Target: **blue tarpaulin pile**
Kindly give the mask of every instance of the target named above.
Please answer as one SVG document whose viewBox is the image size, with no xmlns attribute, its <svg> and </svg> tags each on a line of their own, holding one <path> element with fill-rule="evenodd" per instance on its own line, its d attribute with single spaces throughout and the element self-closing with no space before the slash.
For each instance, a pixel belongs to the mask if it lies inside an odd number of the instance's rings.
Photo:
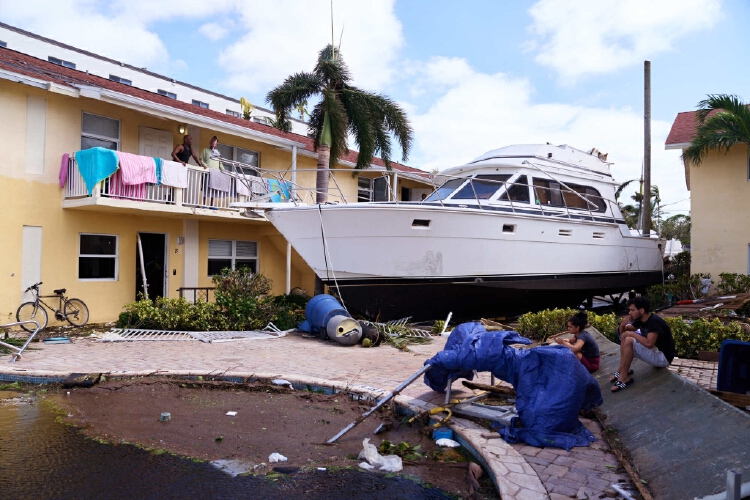
<svg viewBox="0 0 750 500">
<path fill-rule="evenodd" d="M 489 371 L 499 378 L 512 384 L 516 392 L 516 407 L 519 417 L 514 419 L 510 427 L 498 426 L 498 431 L 509 442 L 523 441 L 530 445 L 540 447 L 558 447 L 568 450 L 574 446 L 587 446 L 596 438 L 577 420 L 580 409 L 588 410 L 603 403 L 599 385 L 570 350 L 564 346 L 554 345 L 521 350 L 513 348 L 509 344 L 531 344 L 529 340 L 512 331 L 487 331 L 481 323 L 464 323 L 454 329 L 443 350 L 425 363 L 433 366 L 425 375 L 424 382 L 434 390 L 441 392 L 445 390 L 449 379 L 465 378 L 469 380 L 473 379 L 473 371 Z"/>
</svg>

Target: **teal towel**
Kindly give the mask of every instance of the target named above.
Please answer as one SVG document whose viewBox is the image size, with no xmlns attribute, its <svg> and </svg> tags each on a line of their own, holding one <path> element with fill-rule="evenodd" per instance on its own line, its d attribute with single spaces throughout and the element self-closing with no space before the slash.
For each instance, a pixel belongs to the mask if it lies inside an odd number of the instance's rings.
<svg viewBox="0 0 750 500">
<path fill-rule="evenodd" d="M 94 187 L 96 184 L 109 177 L 117 171 L 119 161 L 115 151 L 100 147 L 96 147 L 75 152 L 75 159 L 80 173 L 86 185 L 88 194 L 91 195 Z"/>
<path fill-rule="evenodd" d="M 291 199 L 291 195 L 290 190 L 291 186 L 288 181 L 280 181 L 273 179 L 268 179 L 268 185 L 269 193 L 272 194 L 270 198 L 271 202 L 285 202 Z"/>
<path fill-rule="evenodd" d="M 162 184 L 162 176 L 161 178 L 163 161 L 161 158 L 154 158 L 156 166 L 155 173 L 156 178 L 157 182 L 157 186 Z"/>
</svg>

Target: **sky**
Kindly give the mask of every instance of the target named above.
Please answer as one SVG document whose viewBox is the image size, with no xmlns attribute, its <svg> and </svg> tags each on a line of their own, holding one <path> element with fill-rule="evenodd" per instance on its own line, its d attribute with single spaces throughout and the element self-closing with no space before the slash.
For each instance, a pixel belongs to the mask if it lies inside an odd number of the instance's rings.
<svg viewBox="0 0 750 500">
<path fill-rule="evenodd" d="M 745 25 L 750 16 L 750 2 L 739 0 L 533 0 L 522 1 L 370 0 L 366 2 L 332 0 L 334 38 L 351 71 L 356 86 L 389 95 L 405 109 L 413 125 L 415 141 L 406 164 L 427 170 L 441 169 L 465 163 L 487 151 L 511 144 L 548 142 L 609 153 L 613 174 L 619 182 L 640 177 L 643 154 L 643 60 L 652 61 L 652 182 L 659 187 L 666 216 L 690 210 L 679 151 L 665 151 L 664 142 L 677 112 L 692 110 L 708 93 L 731 93 L 750 98 L 747 61 L 750 54 L 750 34 Z M 255 104 L 266 107 L 265 94 L 294 72 L 313 70 L 318 51 L 331 41 L 331 0 L 55 0 L 0 0 L 0 20 L 47 37 L 235 97 L 245 97 Z"/>
</svg>

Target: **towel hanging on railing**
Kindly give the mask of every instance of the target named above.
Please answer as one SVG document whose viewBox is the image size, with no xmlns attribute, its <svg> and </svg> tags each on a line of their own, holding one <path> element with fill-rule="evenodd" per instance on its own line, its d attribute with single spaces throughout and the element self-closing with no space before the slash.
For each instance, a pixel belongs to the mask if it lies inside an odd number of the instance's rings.
<svg viewBox="0 0 750 500">
<path fill-rule="evenodd" d="M 188 168 L 179 163 L 163 159 L 161 169 L 161 184 L 167 186 L 178 188 L 187 189 L 188 185 Z"/>
<path fill-rule="evenodd" d="M 62 156 L 61 166 L 59 173 L 59 184 L 60 188 L 64 188 L 67 180 L 69 163 L 69 154 L 65 152 Z"/>
<path fill-rule="evenodd" d="M 87 189 L 87 193 L 91 195 L 94 187 L 101 181 L 108 178 L 118 170 L 118 157 L 115 151 L 100 147 L 95 147 L 88 149 L 79 151 L 75 153 L 75 157 L 79 172 L 84 181 Z"/>
<path fill-rule="evenodd" d="M 119 151 L 117 153 L 119 159 L 123 184 L 128 185 L 135 185 L 148 183 L 157 184 L 156 173 L 156 166 L 154 158 L 132 154 Z"/>
</svg>

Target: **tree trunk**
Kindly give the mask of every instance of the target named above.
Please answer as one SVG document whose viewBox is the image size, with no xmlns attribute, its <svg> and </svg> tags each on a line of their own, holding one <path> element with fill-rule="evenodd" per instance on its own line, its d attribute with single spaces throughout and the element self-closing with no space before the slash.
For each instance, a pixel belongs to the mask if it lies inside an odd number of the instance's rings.
<svg viewBox="0 0 750 500">
<path fill-rule="evenodd" d="M 326 145 L 320 145 L 318 148 L 318 156 L 316 182 L 316 203 L 326 203 L 328 198 L 329 174 L 330 146 Z"/>
</svg>

